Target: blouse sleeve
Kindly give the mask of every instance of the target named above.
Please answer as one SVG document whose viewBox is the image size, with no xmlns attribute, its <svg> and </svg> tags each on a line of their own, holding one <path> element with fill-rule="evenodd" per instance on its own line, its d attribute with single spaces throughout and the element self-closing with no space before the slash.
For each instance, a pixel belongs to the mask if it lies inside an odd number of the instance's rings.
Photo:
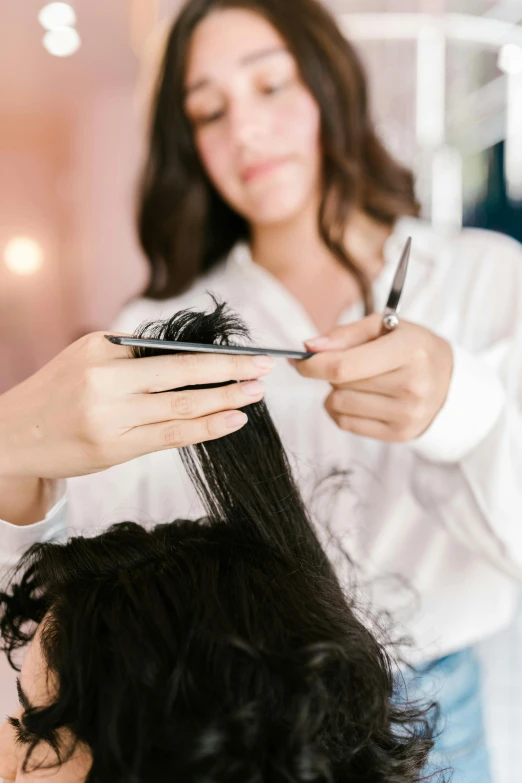
<svg viewBox="0 0 522 783">
<path fill-rule="evenodd" d="M 8 577 L 10 569 L 14 566 L 31 545 L 41 542 L 64 540 L 67 534 L 67 502 L 65 492 L 65 481 L 53 483 L 52 489 L 54 503 L 43 520 L 34 524 L 25 526 L 17 526 L 0 519 L 0 584 L 3 584 Z"/>
<path fill-rule="evenodd" d="M 424 464 L 427 476 L 430 470 L 438 472 L 437 483 L 446 475 L 446 491 L 437 503 L 437 516 L 462 541 L 517 578 L 522 579 L 522 252 L 519 245 L 508 240 L 507 252 L 513 256 L 508 260 L 509 281 L 496 289 L 492 280 L 490 299 L 483 302 L 482 319 L 490 319 L 495 336 L 485 348 L 476 352 L 468 350 L 453 341 L 454 371 L 445 405 L 427 432 L 411 443 L 411 447 Z M 475 321 L 482 315 L 477 307 Z M 476 328 L 484 329 L 484 323 L 477 323 Z"/>
</svg>

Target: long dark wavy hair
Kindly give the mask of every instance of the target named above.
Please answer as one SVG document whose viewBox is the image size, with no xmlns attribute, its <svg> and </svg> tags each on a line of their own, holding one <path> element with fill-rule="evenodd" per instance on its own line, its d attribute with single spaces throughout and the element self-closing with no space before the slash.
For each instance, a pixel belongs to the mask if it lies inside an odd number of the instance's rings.
<svg viewBox="0 0 522 783">
<path fill-rule="evenodd" d="M 353 598 L 345 594 L 315 533 L 293 479 L 282 444 L 263 401 L 248 407 L 249 422 L 243 429 L 224 438 L 183 450 L 182 457 L 206 507 L 207 517 L 196 521 L 180 520 L 147 530 L 131 522 L 118 523 L 97 537 L 34 545 L 23 557 L 7 591 L 0 594 L 0 633 L 13 666 L 16 650 L 32 640 L 39 625 L 43 657 L 57 689 L 48 705 L 30 705 L 19 720 L 10 719 L 26 749 L 25 770 L 39 742 L 51 743 L 62 764 L 75 749 L 62 741 L 62 729 L 89 748 L 93 759 L 87 783 L 160 783 L 177 780 L 186 783 L 413 783 L 420 780 L 433 741 L 434 711 L 401 701 L 395 692 L 390 653 L 361 620 Z M 221 305 L 208 315 L 185 311 L 166 322 L 153 324 L 138 332 L 159 338 L 222 343 L 245 333 L 242 324 Z M 138 355 L 154 355 L 149 348 Z"/>
<path fill-rule="evenodd" d="M 317 0 L 189 0 L 175 22 L 168 39 L 153 107 L 148 156 L 142 180 L 138 221 L 140 241 L 150 265 L 151 277 L 145 296 L 162 300 L 180 294 L 200 275 L 210 269 L 227 254 L 238 240 L 249 238 L 249 227 L 246 221 L 225 202 L 207 177 L 197 153 L 191 128 L 183 108 L 184 76 L 192 35 L 199 22 L 213 11 L 231 8 L 249 9 L 265 17 L 280 33 L 296 60 L 303 80 L 319 106 L 321 118 L 323 193 L 318 219 L 321 238 L 336 258 L 347 267 L 359 284 L 367 312 L 373 309 L 370 282 L 344 248 L 343 234 L 350 211 L 355 206 L 380 223 L 391 226 L 399 216 L 419 214 L 412 173 L 393 159 L 377 136 L 370 115 L 365 73 L 356 52 L 342 34 L 333 18 Z"/>
</svg>

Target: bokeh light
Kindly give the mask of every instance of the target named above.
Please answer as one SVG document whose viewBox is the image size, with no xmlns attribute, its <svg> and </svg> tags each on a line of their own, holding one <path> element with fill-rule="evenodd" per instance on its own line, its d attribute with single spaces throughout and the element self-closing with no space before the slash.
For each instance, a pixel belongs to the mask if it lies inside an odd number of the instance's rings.
<svg viewBox="0 0 522 783">
<path fill-rule="evenodd" d="M 54 30 L 63 27 L 74 27 L 76 23 L 76 15 L 74 9 L 68 3 L 60 2 L 53 2 L 43 7 L 39 13 L 38 18 L 41 25 L 47 30 Z"/>
<path fill-rule="evenodd" d="M 15 274 L 22 276 L 28 276 L 37 273 L 43 264 L 43 250 L 40 244 L 36 241 L 28 237 L 18 236 L 20 237 L 13 237 L 6 245 L 4 251 L 4 262 L 6 267 Z"/>
<path fill-rule="evenodd" d="M 48 31 L 43 38 L 43 44 L 46 49 L 51 55 L 59 57 L 66 57 L 75 53 L 79 48 L 81 44 L 81 40 L 79 34 L 74 28 L 66 27 L 62 27 Z"/>
</svg>

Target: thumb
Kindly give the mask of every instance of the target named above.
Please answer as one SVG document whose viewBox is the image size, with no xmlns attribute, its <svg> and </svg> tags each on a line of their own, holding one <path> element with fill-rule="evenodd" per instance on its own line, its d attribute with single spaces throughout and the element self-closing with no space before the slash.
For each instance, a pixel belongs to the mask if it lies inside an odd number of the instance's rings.
<svg viewBox="0 0 522 783">
<path fill-rule="evenodd" d="M 382 334 L 382 322 L 380 313 L 374 313 L 364 318 L 349 325 L 337 326 L 326 334 L 322 336 L 305 341 L 305 346 L 312 351 L 317 352 L 332 350 L 341 350 L 358 346 L 375 339 Z"/>
</svg>

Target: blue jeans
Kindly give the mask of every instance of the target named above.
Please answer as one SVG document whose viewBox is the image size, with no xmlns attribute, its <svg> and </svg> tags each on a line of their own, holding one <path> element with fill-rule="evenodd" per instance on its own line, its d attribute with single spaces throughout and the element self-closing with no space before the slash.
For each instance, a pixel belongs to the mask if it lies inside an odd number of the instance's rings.
<svg viewBox="0 0 522 783">
<path fill-rule="evenodd" d="M 469 648 L 418 667 L 414 670 L 404 670 L 403 675 L 407 690 L 408 700 L 418 700 L 422 702 L 437 701 L 440 709 L 440 719 L 436 744 L 430 756 L 425 776 L 447 768 L 446 779 L 454 783 L 492 783 L 490 772 L 482 709 L 480 671 L 479 663 L 473 650 Z M 398 683 L 398 693 L 402 693 L 402 686 Z"/>
</svg>

